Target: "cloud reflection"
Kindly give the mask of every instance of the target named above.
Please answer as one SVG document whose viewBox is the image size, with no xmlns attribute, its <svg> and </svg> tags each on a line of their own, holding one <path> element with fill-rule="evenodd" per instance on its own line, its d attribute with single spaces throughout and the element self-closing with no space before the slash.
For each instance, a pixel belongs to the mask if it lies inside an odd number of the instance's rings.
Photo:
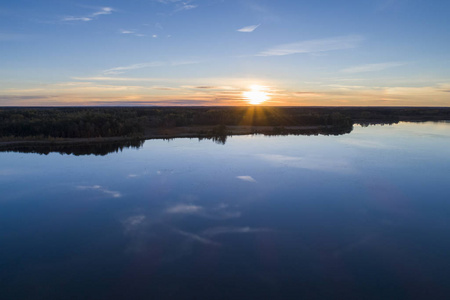
<svg viewBox="0 0 450 300">
<path fill-rule="evenodd" d="M 167 213 L 174 214 L 190 214 L 199 212 L 203 210 L 204 209 L 200 206 L 184 204 L 178 204 L 166 210 Z"/>
<path fill-rule="evenodd" d="M 135 230 L 141 226 L 146 219 L 146 216 L 144 215 L 135 215 L 137 216 L 133 216 L 129 217 L 122 222 L 126 232 L 129 232 Z"/>
<path fill-rule="evenodd" d="M 374 141 L 355 139 L 351 138 L 347 138 L 345 139 L 341 139 L 341 143 L 353 146 L 364 148 L 384 149 L 391 149 L 396 147 L 389 145 L 380 142 Z"/>
<path fill-rule="evenodd" d="M 206 245 L 219 246 L 220 246 L 220 244 L 209 239 L 203 237 L 199 235 L 191 233 L 176 229 L 174 229 L 174 233 L 175 232 L 192 240 L 195 241 L 199 242 Z"/>
<path fill-rule="evenodd" d="M 259 154 L 258 157 L 273 164 L 286 167 L 306 169 L 316 171 L 322 171 L 344 173 L 351 173 L 355 171 L 348 161 L 341 159 L 333 159 L 313 157 L 299 157 L 282 155 L 274 154 Z"/>
<path fill-rule="evenodd" d="M 166 209 L 165 212 L 168 214 L 177 215 L 195 215 L 199 217 L 214 220 L 223 220 L 237 218 L 241 217 L 241 212 L 237 211 L 233 211 L 228 209 L 228 205 L 221 204 L 217 206 L 213 207 L 207 207 L 191 204 L 180 203 Z"/>
<path fill-rule="evenodd" d="M 94 185 L 92 186 L 77 186 L 77 189 L 82 190 L 96 190 L 101 192 L 114 198 L 118 198 L 122 197 L 122 195 L 121 193 L 117 191 L 113 191 L 105 188 L 99 185 Z"/>
<path fill-rule="evenodd" d="M 241 227 L 217 227 L 213 228 L 210 228 L 206 230 L 202 233 L 203 236 L 212 237 L 219 235 L 226 234 L 231 234 L 236 233 L 240 234 L 253 233 L 268 232 L 272 232 L 275 230 L 265 228 L 261 228 Z"/>
</svg>

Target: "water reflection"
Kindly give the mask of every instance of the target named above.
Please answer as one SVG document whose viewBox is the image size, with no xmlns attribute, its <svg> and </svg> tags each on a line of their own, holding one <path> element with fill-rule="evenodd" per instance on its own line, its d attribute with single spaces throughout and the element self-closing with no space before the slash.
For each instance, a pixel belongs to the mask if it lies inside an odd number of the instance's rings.
<svg viewBox="0 0 450 300">
<path fill-rule="evenodd" d="M 77 189 L 80 190 L 94 190 L 104 194 L 110 196 L 114 198 L 119 198 L 122 196 L 120 192 L 116 191 L 113 191 L 98 185 L 95 185 L 91 186 L 77 186 Z"/>
<path fill-rule="evenodd" d="M 351 133 L 353 129 L 353 125 L 349 124 L 351 125 L 345 126 L 312 126 L 294 127 L 290 127 L 278 126 L 269 128 L 262 128 L 254 127 L 252 134 L 259 134 L 267 136 L 309 136 L 314 135 L 335 136 L 347 134 Z M 233 136 L 233 134 L 229 132 L 225 126 L 219 126 L 219 128 L 214 130 L 212 135 L 201 136 L 197 138 L 200 140 L 206 139 L 214 141 L 215 143 L 225 145 L 226 141 L 229 136 Z"/>
<path fill-rule="evenodd" d="M 112 142 L 104 143 L 100 142 L 92 143 L 56 144 L 38 143 L 23 144 L 3 146 L 0 150 L 0 152 L 8 152 L 31 153 L 46 155 L 50 153 L 55 153 L 78 156 L 83 155 L 87 155 L 104 156 L 111 153 L 121 152 L 125 149 L 130 148 L 138 149 L 142 147 L 145 141 L 146 140 L 129 140 L 131 141 Z"/>
<path fill-rule="evenodd" d="M 207 140 L 211 140 L 217 144 L 225 145 L 227 140 L 228 136 L 227 134 L 221 134 L 223 135 L 206 136 L 202 136 L 198 137 L 198 140 L 201 141 L 206 139 Z"/>
<path fill-rule="evenodd" d="M 353 173 L 354 169 L 350 162 L 345 159 L 331 159 L 323 157 L 314 157 L 310 156 L 306 157 L 299 157 L 282 155 L 274 154 L 259 154 L 258 156 L 263 160 L 271 163 L 275 166 L 283 167 L 307 169 L 315 171 L 325 171 L 343 173 Z"/>
<path fill-rule="evenodd" d="M 142 147 L 145 141 L 146 140 L 134 140 L 111 142 L 100 142 L 56 143 L 30 142 L 26 142 L 8 145 L 1 145 L 0 152 L 8 152 L 31 153 L 46 155 L 50 153 L 55 153 L 78 156 L 83 155 L 90 155 L 103 156 L 112 153 L 122 152 L 125 148 L 133 148 L 138 149 Z M 339 135 L 348 134 L 352 131 L 353 127 L 317 127 L 311 128 L 305 127 L 303 128 L 275 127 L 268 130 L 255 130 L 254 134 L 259 134 L 269 136 L 285 136 L 294 135 L 299 136 L 322 135 L 331 135 L 335 136 Z M 211 140 L 217 144 L 225 145 L 229 137 L 234 135 L 226 130 L 226 126 L 221 129 L 215 131 L 210 135 L 201 135 L 197 137 L 189 137 L 192 138 L 198 138 L 199 141 L 204 140 Z M 163 140 L 173 141 L 176 138 L 163 138 Z"/>
<path fill-rule="evenodd" d="M 450 260 L 450 210 L 448 181 L 450 136 L 450 124 L 401 124 L 392 126 L 356 127 L 349 136 L 283 136 L 270 138 L 259 135 L 228 137 L 226 147 L 193 139 L 178 139 L 168 143 L 162 140 L 147 141 L 137 152 L 125 147 L 122 152 L 104 157 L 64 155 L 22 155 L 4 152 L 0 156 L 0 238 L 0 298 L 9 299 L 338 299 L 444 299 L 449 294 Z"/>
</svg>

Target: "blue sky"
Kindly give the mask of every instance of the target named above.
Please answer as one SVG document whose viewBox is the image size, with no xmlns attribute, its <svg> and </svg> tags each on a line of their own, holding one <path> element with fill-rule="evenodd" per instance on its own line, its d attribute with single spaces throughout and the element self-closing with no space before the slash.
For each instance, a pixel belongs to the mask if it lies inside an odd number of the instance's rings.
<svg viewBox="0 0 450 300">
<path fill-rule="evenodd" d="M 15 0 L 0 4 L 0 105 L 240 105 L 249 103 L 244 95 L 255 86 L 269 96 L 266 105 L 357 105 L 450 106 L 450 40 L 449 1 L 399 0 L 318 1 L 258 0 L 184 0 L 76 1 L 29 1 Z"/>
</svg>

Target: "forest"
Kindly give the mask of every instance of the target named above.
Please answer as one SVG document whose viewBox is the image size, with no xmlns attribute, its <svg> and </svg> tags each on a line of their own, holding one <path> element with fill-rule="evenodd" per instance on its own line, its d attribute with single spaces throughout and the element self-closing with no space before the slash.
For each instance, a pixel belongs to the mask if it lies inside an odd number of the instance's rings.
<svg viewBox="0 0 450 300">
<path fill-rule="evenodd" d="M 313 126 L 320 127 L 346 132 L 350 130 L 355 123 L 365 126 L 372 124 L 392 124 L 402 121 L 409 121 L 416 122 L 450 120 L 450 108 L 367 107 L 54 107 L 48 108 L 2 107 L 0 111 L 0 135 L 1 139 L 10 138 L 32 138 L 37 139 L 60 138 L 81 138 L 120 137 L 141 138 L 148 137 L 151 130 L 198 126 L 215 126 L 210 133 L 216 136 L 229 134 L 225 126 L 273 126 L 273 134 L 281 134 L 286 133 L 285 126 L 309 127 Z"/>
</svg>

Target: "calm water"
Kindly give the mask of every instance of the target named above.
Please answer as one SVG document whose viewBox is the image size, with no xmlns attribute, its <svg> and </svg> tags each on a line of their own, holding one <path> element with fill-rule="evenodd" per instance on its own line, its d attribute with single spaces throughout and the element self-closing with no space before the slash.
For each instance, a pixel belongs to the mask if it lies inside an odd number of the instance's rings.
<svg viewBox="0 0 450 300">
<path fill-rule="evenodd" d="M 47 155 L 0 152 L 0 299 L 413 299 L 446 299 L 450 294 L 450 123 L 401 124 L 391 126 L 356 127 L 351 134 L 339 136 L 288 136 L 280 137 L 246 136 L 229 137 L 225 145 L 193 139 L 159 140 L 146 141 L 141 149 L 128 149 L 103 156 L 77 156 L 52 153 Z"/>
</svg>

